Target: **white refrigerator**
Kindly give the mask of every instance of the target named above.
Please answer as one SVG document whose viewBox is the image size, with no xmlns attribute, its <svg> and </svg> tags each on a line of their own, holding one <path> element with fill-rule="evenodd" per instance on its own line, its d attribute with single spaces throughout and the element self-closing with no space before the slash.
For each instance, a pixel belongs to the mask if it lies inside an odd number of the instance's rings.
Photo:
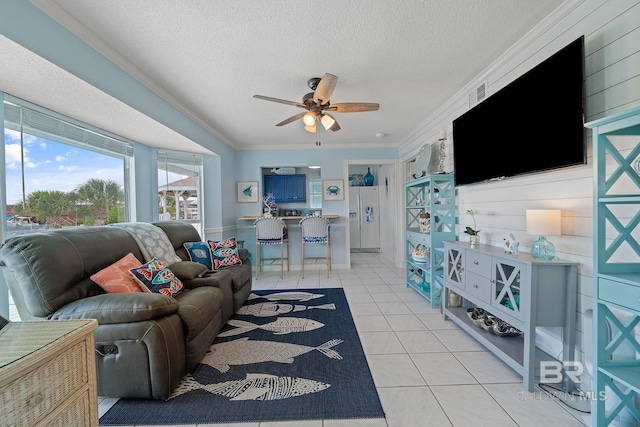
<svg viewBox="0 0 640 427">
<path fill-rule="evenodd" d="M 350 231 L 350 247 L 353 249 L 380 249 L 380 225 L 379 190 L 378 186 L 365 186 L 363 187 L 349 187 L 349 209 Z"/>
</svg>

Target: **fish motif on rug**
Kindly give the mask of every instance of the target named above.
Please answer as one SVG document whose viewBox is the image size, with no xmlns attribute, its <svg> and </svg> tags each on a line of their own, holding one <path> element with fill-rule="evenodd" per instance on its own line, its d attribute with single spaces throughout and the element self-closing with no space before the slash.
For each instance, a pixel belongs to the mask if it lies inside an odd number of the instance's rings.
<svg viewBox="0 0 640 427">
<path fill-rule="evenodd" d="M 324 327 L 323 323 L 311 319 L 291 317 L 281 317 L 275 321 L 262 325 L 260 325 L 237 319 L 230 319 L 227 324 L 236 328 L 218 334 L 218 337 L 225 337 L 237 335 L 252 331 L 252 330 L 259 329 L 270 331 L 277 335 L 281 335 L 285 334 L 310 331 Z"/>
<path fill-rule="evenodd" d="M 310 306 L 289 304 L 284 304 L 273 302 L 265 302 L 263 303 L 259 303 L 241 306 L 236 312 L 236 314 L 243 315 L 249 315 L 257 317 L 269 317 L 296 312 L 315 309 L 335 310 L 337 306 L 333 303 L 314 306 Z"/>
<path fill-rule="evenodd" d="M 197 381 L 192 375 L 188 374 L 176 388 L 167 400 L 170 400 L 180 395 L 194 390 L 201 389 L 213 394 L 217 394 L 230 398 L 231 401 L 260 400 L 264 401 L 285 399 L 322 391 L 330 387 L 330 385 L 318 381 L 295 377 L 281 377 L 265 374 L 247 374 L 246 379 L 209 384 L 203 384 Z"/>
<path fill-rule="evenodd" d="M 302 302 L 310 301 L 310 300 L 324 297 L 324 294 L 317 294 L 306 292 L 286 291 L 288 292 L 281 292 L 269 294 L 263 296 L 251 293 L 248 298 L 248 300 L 256 299 L 260 298 L 270 300 L 268 301 L 289 300 L 296 300 Z"/>
<path fill-rule="evenodd" d="M 332 348 L 344 341 L 341 339 L 332 339 L 321 345 L 316 347 L 286 343 L 271 341 L 265 341 L 251 340 L 247 337 L 235 340 L 212 345 L 210 349 L 200 363 L 208 365 L 216 369 L 222 373 L 228 372 L 231 365 L 246 365 L 264 362 L 293 363 L 295 357 L 316 350 L 328 357 L 337 360 L 343 360 L 342 356 Z"/>
</svg>

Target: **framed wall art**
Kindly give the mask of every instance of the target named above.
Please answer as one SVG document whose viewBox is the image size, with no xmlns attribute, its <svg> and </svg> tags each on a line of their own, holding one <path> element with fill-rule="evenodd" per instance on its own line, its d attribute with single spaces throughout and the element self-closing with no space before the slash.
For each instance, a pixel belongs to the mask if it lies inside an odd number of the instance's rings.
<svg viewBox="0 0 640 427">
<path fill-rule="evenodd" d="M 237 202 L 242 203 L 255 203 L 259 201 L 259 189 L 257 181 L 237 181 Z"/>
<path fill-rule="evenodd" d="M 328 201 L 335 201 L 344 200 L 344 180 L 340 179 L 336 180 L 322 180 L 323 196 L 323 200 Z"/>
<path fill-rule="evenodd" d="M 364 180 L 364 175 L 362 174 L 350 174 L 349 177 L 349 186 L 363 186 L 365 185 Z"/>
</svg>

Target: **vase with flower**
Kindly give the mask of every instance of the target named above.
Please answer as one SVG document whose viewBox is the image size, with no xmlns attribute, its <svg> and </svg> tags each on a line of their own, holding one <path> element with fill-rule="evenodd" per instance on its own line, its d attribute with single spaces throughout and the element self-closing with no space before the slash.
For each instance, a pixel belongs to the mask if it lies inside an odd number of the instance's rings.
<svg viewBox="0 0 640 427">
<path fill-rule="evenodd" d="M 473 223 L 473 228 L 467 226 L 464 232 L 465 233 L 470 235 L 470 240 L 471 246 L 479 246 L 479 234 L 480 230 L 478 230 L 476 224 L 475 215 L 478 211 L 470 209 L 465 212 L 472 217 Z"/>
</svg>

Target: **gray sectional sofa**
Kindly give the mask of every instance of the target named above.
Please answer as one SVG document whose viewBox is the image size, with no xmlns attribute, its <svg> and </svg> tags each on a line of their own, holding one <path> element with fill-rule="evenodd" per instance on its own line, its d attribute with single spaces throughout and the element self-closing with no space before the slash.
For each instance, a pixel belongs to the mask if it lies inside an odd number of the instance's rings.
<svg viewBox="0 0 640 427">
<path fill-rule="evenodd" d="M 0 249 L 0 267 L 22 320 L 59 320 L 83 318 L 96 318 L 99 323 L 95 336 L 98 395 L 106 397 L 125 397 L 167 399 L 179 382 L 202 358 L 221 329 L 236 309 L 244 303 L 251 291 L 251 265 L 246 248 L 238 250 L 242 264 L 213 271 L 200 264 L 191 261 L 182 243 L 201 240 L 192 224 L 179 221 L 153 222 L 153 229 L 165 234 L 175 251 L 169 269 L 184 284 L 184 290 L 174 297 L 149 292 L 107 293 L 89 277 L 131 253 L 142 263 L 149 261 L 151 256 L 139 239 L 125 228 L 114 226 L 77 227 L 26 234 L 8 239 Z"/>
</svg>

